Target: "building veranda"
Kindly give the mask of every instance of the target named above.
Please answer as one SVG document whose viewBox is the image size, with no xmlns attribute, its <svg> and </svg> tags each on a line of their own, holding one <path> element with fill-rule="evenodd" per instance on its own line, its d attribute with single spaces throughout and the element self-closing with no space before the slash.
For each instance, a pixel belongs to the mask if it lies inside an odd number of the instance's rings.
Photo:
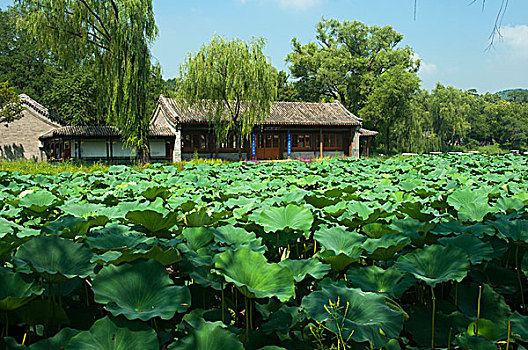
<svg viewBox="0 0 528 350">
<path fill-rule="evenodd" d="M 162 95 L 159 99 L 151 121 L 149 132 L 150 159 L 154 162 L 174 162 L 191 159 L 195 157 L 212 159 L 239 160 L 239 152 L 243 160 L 253 160 L 306 159 L 324 157 L 348 156 L 353 157 L 368 156 L 371 140 L 378 132 L 362 129 L 362 120 L 347 110 L 339 103 L 273 102 L 269 116 L 265 118 L 262 124 L 255 126 L 250 138 L 242 143 L 239 151 L 234 134 L 229 134 L 224 142 L 218 142 L 212 125 L 203 114 L 196 110 L 183 109 L 176 99 L 168 98 Z M 58 116 L 52 118 L 47 109 L 24 94 L 23 99 L 25 108 L 21 118 L 0 130 L 0 139 L 3 143 L 0 158 L 15 160 L 23 158 L 46 161 L 79 160 L 89 162 L 101 161 L 115 163 L 126 163 L 134 159 L 135 151 L 123 143 L 120 129 L 109 126 L 66 126 Z"/>
</svg>

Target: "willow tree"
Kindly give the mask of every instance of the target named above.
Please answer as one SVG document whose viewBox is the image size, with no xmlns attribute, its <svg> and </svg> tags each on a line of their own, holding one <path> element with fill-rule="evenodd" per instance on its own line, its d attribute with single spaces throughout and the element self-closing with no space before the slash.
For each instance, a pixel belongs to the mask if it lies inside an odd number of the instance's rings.
<svg viewBox="0 0 528 350">
<path fill-rule="evenodd" d="M 263 54 L 265 43 L 264 39 L 257 39 L 247 42 L 238 39 L 228 40 L 220 36 L 215 36 L 209 43 L 205 43 L 197 53 L 190 53 L 180 68 L 180 85 L 178 91 L 178 95 L 184 108 L 196 110 L 205 115 L 214 128 L 218 143 L 224 141 L 230 132 L 234 134 L 240 160 L 243 140 L 248 140 L 254 127 L 262 123 L 265 117 L 269 115 L 272 101 L 276 99 L 277 91 L 277 77 L 276 71 L 270 63 L 270 59 Z"/>
<path fill-rule="evenodd" d="M 107 117 L 109 123 L 120 128 L 126 145 L 136 149 L 138 162 L 148 162 L 148 132 L 150 115 L 147 108 L 148 85 L 151 74 L 150 46 L 157 33 L 153 11 L 152 0 L 16 0 L 24 12 L 20 22 L 21 28 L 38 39 L 38 45 L 51 51 L 57 58 L 63 67 L 79 65 L 88 60 L 94 61 L 97 68 L 97 79 L 103 92 L 98 99 L 98 107 Z"/>
</svg>

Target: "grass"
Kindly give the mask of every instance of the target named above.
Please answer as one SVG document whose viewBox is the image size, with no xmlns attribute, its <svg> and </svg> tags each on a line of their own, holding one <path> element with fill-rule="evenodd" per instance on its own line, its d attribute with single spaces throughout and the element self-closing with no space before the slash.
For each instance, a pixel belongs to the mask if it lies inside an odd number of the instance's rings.
<svg viewBox="0 0 528 350">
<path fill-rule="evenodd" d="M 7 160 L 0 160 L 0 172 L 4 171 L 9 172 L 18 172 L 22 174 L 35 175 L 37 174 L 52 175 L 65 172 L 77 172 L 92 173 L 98 171 L 107 172 L 111 165 L 103 162 L 87 164 L 80 162 L 67 162 L 53 163 L 41 162 L 41 163 L 24 159 L 24 160 L 9 161 Z M 225 161 L 210 159 L 199 159 L 186 162 L 181 162 L 172 164 L 181 170 L 188 164 L 214 164 L 229 163 Z M 143 166 L 131 165 L 132 169 L 140 171 L 140 170 L 153 167 L 150 163 Z"/>
</svg>

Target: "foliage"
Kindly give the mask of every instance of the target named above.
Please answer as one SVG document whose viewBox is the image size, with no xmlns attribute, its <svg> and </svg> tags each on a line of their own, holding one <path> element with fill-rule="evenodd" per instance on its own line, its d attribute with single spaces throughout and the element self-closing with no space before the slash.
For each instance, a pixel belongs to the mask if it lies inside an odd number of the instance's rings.
<svg viewBox="0 0 528 350">
<path fill-rule="evenodd" d="M 503 346 L 509 340 L 511 348 L 519 348 L 528 341 L 525 292 L 527 288 L 528 158 L 521 156 L 448 155 L 362 160 L 327 160 L 318 162 L 198 164 L 186 163 L 184 169 L 171 165 L 140 168 L 113 166 L 88 173 L 70 171 L 30 175 L 0 170 L 0 346 L 17 347 L 22 340 L 33 349 L 57 347 L 76 349 L 152 348 L 185 349 L 204 348 L 295 349 L 414 348 L 459 346 L 463 348 Z"/>
<path fill-rule="evenodd" d="M 15 92 L 13 87 L 9 87 L 8 82 L 0 83 L 0 124 L 7 124 L 21 117 L 22 109 L 22 103 L 18 96 Z"/>
<path fill-rule="evenodd" d="M 29 0 L 17 0 L 25 12 L 21 20 L 21 27 L 31 35 L 38 38 L 38 46 L 49 50 L 55 55 L 61 65 L 70 67 L 81 63 L 88 57 L 93 58 L 97 71 L 97 80 L 104 87 L 99 95 L 97 106 L 101 108 L 108 108 L 108 115 L 111 122 L 121 128 L 126 143 L 136 148 L 138 160 L 146 164 L 148 156 L 148 128 L 150 117 L 148 109 L 148 94 L 151 66 L 149 45 L 157 34 L 151 0 L 120 1 L 116 0 L 102 2 L 79 0 L 75 1 Z"/>
<path fill-rule="evenodd" d="M 239 39 L 228 40 L 216 35 L 210 42 L 203 45 L 198 52 L 189 54 L 181 68 L 180 77 L 180 85 L 178 91 L 185 108 L 191 108 L 204 113 L 213 125 L 218 141 L 224 141 L 230 131 L 235 135 L 239 154 L 243 139 L 249 139 L 255 125 L 260 124 L 270 112 L 271 102 L 276 99 L 277 91 L 277 81 L 275 69 L 271 66 L 270 61 L 262 52 L 265 45 L 264 39 L 256 39 L 250 42 L 246 42 Z"/>
<path fill-rule="evenodd" d="M 350 22 L 331 19 L 323 19 L 317 26 L 316 42 L 303 45 L 296 39 L 292 40 L 293 51 L 287 57 L 293 77 L 299 80 L 294 84 L 301 98 L 308 101 L 339 100 L 346 108 L 356 113 L 365 105 L 367 98 L 376 86 L 378 78 L 383 75 L 391 75 L 393 68 L 413 72 L 417 70 L 418 64 L 412 58 L 412 50 L 408 47 L 403 48 L 397 47 L 404 37 L 389 26 L 383 27 L 374 26 L 370 27 L 358 21 Z"/>
</svg>

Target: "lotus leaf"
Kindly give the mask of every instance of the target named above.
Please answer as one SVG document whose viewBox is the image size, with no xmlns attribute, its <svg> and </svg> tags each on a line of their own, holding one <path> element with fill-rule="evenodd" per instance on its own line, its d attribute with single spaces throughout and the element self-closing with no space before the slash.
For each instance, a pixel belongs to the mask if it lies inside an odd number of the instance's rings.
<svg viewBox="0 0 528 350">
<path fill-rule="evenodd" d="M 165 231 L 173 227 L 178 222 L 178 214 L 165 209 L 162 200 L 158 197 L 155 202 L 148 205 L 143 205 L 138 208 L 132 207 L 126 214 L 126 219 L 135 224 L 142 226 L 150 232 L 157 233 L 161 231 Z"/>
<path fill-rule="evenodd" d="M 168 350 L 243 350 L 243 345 L 234 334 L 227 330 L 225 325 L 220 322 L 205 322 L 200 328 L 192 331 L 191 334 L 180 341 L 169 346 Z"/>
<path fill-rule="evenodd" d="M 31 192 L 26 194 L 20 199 L 19 206 L 30 210 L 34 212 L 39 214 L 44 212 L 55 205 L 59 203 L 59 199 L 54 195 L 50 192 L 46 190 L 41 190 L 39 191 Z"/>
<path fill-rule="evenodd" d="M 466 277 L 470 267 L 468 255 L 462 249 L 450 245 L 446 247 L 437 245 L 431 245 L 422 249 L 418 249 L 400 257 L 397 261 L 396 266 L 402 271 L 410 273 L 416 278 L 425 282 L 432 287 L 439 283 L 445 282 L 453 280 L 460 282 Z"/>
<path fill-rule="evenodd" d="M 190 305 L 190 293 L 186 286 L 174 286 L 164 266 L 154 260 L 138 261 L 117 266 L 110 265 L 105 267 L 95 276 L 92 289 L 94 293 L 95 301 L 106 305 L 106 309 L 115 316 L 122 315 L 131 320 L 139 319 L 145 321 L 158 317 L 165 319 L 171 319 L 176 312 L 181 313 L 186 311 Z"/>
<path fill-rule="evenodd" d="M 7 270 L 0 270 L 0 310 L 5 311 L 9 311 L 14 310 L 22 306 L 28 302 L 34 297 L 43 293 L 42 287 L 31 281 L 30 277 Z"/>
<path fill-rule="evenodd" d="M 6 337 L 4 338 L 0 337 L 0 349 L 5 350 L 23 350 L 27 348 L 23 345 L 18 344 L 14 338 L 10 337 Z"/>
<path fill-rule="evenodd" d="M 402 294 L 415 284 L 415 280 L 410 276 L 404 274 L 394 267 L 391 267 L 385 270 L 376 266 L 362 267 L 356 266 L 350 268 L 347 272 L 347 280 L 351 286 L 359 288 L 364 291 L 380 293 L 385 293 L 392 297 L 400 298 Z"/>
<path fill-rule="evenodd" d="M 243 228 L 232 226 L 234 225 L 227 225 L 225 226 L 218 227 L 213 231 L 215 242 L 223 244 L 237 246 L 243 246 L 247 245 L 258 246 L 262 245 L 262 238 L 257 238 L 254 232 L 249 232 Z"/>
<path fill-rule="evenodd" d="M 482 221 L 487 214 L 494 211 L 492 207 L 488 203 L 488 192 L 465 189 L 461 189 L 454 192 L 448 197 L 447 202 L 457 210 L 460 220 L 465 221 Z"/>
<path fill-rule="evenodd" d="M 528 242 L 528 220 L 522 220 L 518 219 L 514 221 L 505 219 L 503 220 L 497 221 L 493 224 L 497 229 L 499 233 L 499 236 L 505 239 L 510 239 L 517 242 Z"/>
<path fill-rule="evenodd" d="M 437 241 L 443 245 L 450 244 L 454 246 L 458 247 L 465 251 L 470 258 L 471 264 L 476 265 L 480 263 L 485 260 L 488 261 L 492 259 L 494 251 L 493 247 L 490 242 L 484 242 L 478 238 L 468 233 L 465 233 L 455 237 L 447 237 L 441 238 Z"/>
<path fill-rule="evenodd" d="M 95 322 L 93 326 L 87 331 L 81 332 L 72 338 L 68 344 L 65 350 L 118 350 L 122 349 L 131 350 L 159 350 L 159 344 L 158 339 L 154 330 L 143 324 L 122 321 L 118 319 L 113 319 L 105 317 Z"/>
<path fill-rule="evenodd" d="M 323 277 L 331 270 L 330 266 L 322 263 L 316 259 L 302 259 L 296 260 L 286 259 L 280 262 L 279 265 L 287 268 L 292 274 L 294 276 L 295 282 L 300 282 L 306 278 L 308 274 L 317 280 L 324 278 Z"/>
<path fill-rule="evenodd" d="M 75 217 L 85 217 L 92 216 L 104 207 L 102 205 L 91 203 L 80 203 L 76 202 L 74 203 L 70 203 L 60 206 L 60 209 L 66 213 Z"/>
<path fill-rule="evenodd" d="M 34 270 L 42 275 L 51 282 L 58 283 L 77 277 L 85 278 L 93 272 L 94 265 L 90 262 L 93 255 L 92 251 L 82 244 L 54 236 L 42 236 L 33 238 L 19 247 L 15 255 L 16 257 L 29 263 Z"/>
<path fill-rule="evenodd" d="M 285 305 L 281 305 L 280 309 L 271 314 L 270 319 L 266 322 L 262 324 L 262 331 L 266 334 L 270 334 L 274 332 L 279 332 L 284 334 L 288 334 L 293 327 L 299 322 L 303 320 L 304 314 L 300 313 L 298 307 L 290 307 Z"/>
<path fill-rule="evenodd" d="M 251 298 L 267 298 L 275 297 L 284 302 L 295 296 L 295 292 L 294 279 L 290 271 L 286 268 L 274 263 L 268 263 L 266 257 L 247 248 L 243 248 L 235 251 L 227 251 L 216 256 L 215 267 L 215 272 L 223 276 L 227 282 L 234 283 L 245 296 Z"/>
<path fill-rule="evenodd" d="M 210 229 L 202 227 L 189 227 L 184 229 L 182 233 L 185 238 L 190 249 L 196 251 L 200 249 L 209 245 L 213 240 L 213 233 Z"/>
<path fill-rule="evenodd" d="M 369 238 L 364 242 L 363 247 L 369 257 L 380 260 L 387 260 L 393 256 L 397 252 L 401 250 L 406 246 L 411 243 L 411 239 L 407 236 L 403 234 L 398 233 L 394 234 L 387 234 L 382 237 L 378 239 Z"/>
<path fill-rule="evenodd" d="M 462 334 L 464 335 L 457 336 L 453 342 L 453 344 L 458 345 L 461 349 L 466 350 L 495 350 L 497 349 L 496 345 L 492 342 L 484 338 L 475 336 L 471 336 L 467 334 Z"/>
<path fill-rule="evenodd" d="M 506 321 L 511 313 L 510 308 L 505 301 L 504 297 L 497 293 L 492 287 L 487 284 L 483 284 L 481 300 L 481 317 L 492 321 L 498 324 Z M 457 301 L 459 309 L 467 316 L 475 319 L 477 314 L 477 310 L 479 287 L 477 284 L 471 283 L 469 284 L 462 284 L 458 286 Z"/>
<path fill-rule="evenodd" d="M 469 324 L 467 328 L 467 332 L 469 336 L 480 336 L 492 341 L 498 341 L 507 338 L 507 323 L 502 321 L 502 324 L 493 322 L 490 320 L 484 318 L 480 318 L 478 324 L 478 334 L 476 334 L 477 330 L 477 321 L 474 321 Z"/>
<path fill-rule="evenodd" d="M 510 318 L 511 324 L 511 332 L 520 336 L 522 340 L 526 342 L 528 339 L 528 316 L 524 316 L 519 313 L 515 311 Z"/>
<path fill-rule="evenodd" d="M 101 229 L 102 230 L 93 231 L 87 234 L 86 242 L 92 249 L 107 250 L 123 249 L 126 248 L 132 249 L 136 247 L 140 244 L 148 242 L 152 240 L 141 233 L 133 230 L 125 225 L 114 224 Z"/>
<path fill-rule="evenodd" d="M 337 333 L 339 325 L 341 333 L 345 339 L 349 338 L 357 342 L 371 342 L 375 348 L 381 348 L 387 343 L 389 339 L 398 337 L 403 327 L 403 317 L 401 313 L 392 310 L 386 305 L 384 296 L 374 293 L 364 292 L 359 289 L 348 288 L 330 284 L 322 287 L 321 291 L 316 291 L 303 298 L 301 308 L 307 313 L 309 318 L 318 322 L 324 322 L 331 332 Z M 339 324 L 335 323 L 337 318 Z"/>
<path fill-rule="evenodd" d="M 80 331 L 74 329 L 68 328 L 64 328 L 58 333 L 53 337 L 46 339 L 40 341 L 29 346 L 28 350 L 46 350 L 65 349 L 68 344 L 73 337 L 80 333 Z"/>
<path fill-rule="evenodd" d="M 332 227 L 322 226 L 319 230 L 315 232 L 314 239 L 321 244 L 322 248 L 321 255 L 325 261 L 331 264 L 333 269 L 339 271 L 344 269 L 353 262 L 358 260 L 363 251 L 362 245 L 365 240 L 365 237 L 355 232 L 346 231 L 344 227 L 338 226 Z"/>
<path fill-rule="evenodd" d="M 305 232 L 309 231 L 312 225 L 314 219 L 309 209 L 291 204 L 290 204 L 285 207 L 273 207 L 262 211 L 260 215 L 255 218 L 255 222 L 263 227 L 266 232 L 274 232 L 287 229 L 298 230 Z"/>
</svg>

